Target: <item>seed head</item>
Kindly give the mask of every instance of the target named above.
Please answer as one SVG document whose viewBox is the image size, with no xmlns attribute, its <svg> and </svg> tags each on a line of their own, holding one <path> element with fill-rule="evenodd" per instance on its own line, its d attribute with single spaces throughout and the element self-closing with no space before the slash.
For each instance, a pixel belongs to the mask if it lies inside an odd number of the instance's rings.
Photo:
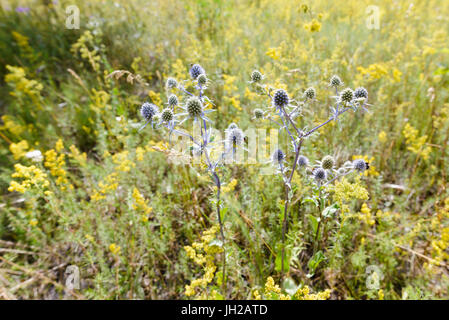
<svg viewBox="0 0 449 320">
<path fill-rule="evenodd" d="M 363 172 L 368 169 L 368 166 L 366 162 L 362 159 L 357 159 L 353 161 L 352 165 L 354 169 L 360 172 Z"/>
<path fill-rule="evenodd" d="M 195 65 L 192 65 L 189 72 L 192 79 L 196 80 L 200 74 L 205 74 L 205 70 L 198 64 L 193 64 Z"/>
<path fill-rule="evenodd" d="M 361 98 L 367 99 L 368 97 L 368 91 L 363 87 L 358 87 L 354 92 L 354 97 L 357 99 L 363 99 Z"/>
<path fill-rule="evenodd" d="M 335 162 L 333 157 L 329 155 L 327 155 L 322 159 L 321 164 L 322 168 L 328 170 L 333 168 Z"/>
<path fill-rule="evenodd" d="M 341 85 L 342 85 L 342 81 L 341 80 L 337 75 L 333 75 L 330 80 L 330 86 L 335 87 L 335 88 Z"/>
<path fill-rule="evenodd" d="M 264 112 L 260 109 L 254 109 L 254 115 L 256 119 L 262 119 L 264 115 Z"/>
<path fill-rule="evenodd" d="M 257 70 L 254 70 L 251 75 L 251 81 L 255 83 L 256 82 L 258 82 L 262 80 L 263 78 L 263 76 L 261 72 Z"/>
<path fill-rule="evenodd" d="M 169 108 L 165 108 L 161 113 L 161 117 L 162 121 L 167 122 L 169 122 L 173 120 L 174 116 L 173 111 Z"/>
<path fill-rule="evenodd" d="M 302 155 L 301 154 L 298 158 L 298 162 L 297 162 L 300 167 L 307 167 L 309 163 L 309 159 L 306 157 Z"/>
<path fill-rule="evenodd" d="M 157 106 L 151 103 L 145 102 L 141 107 L 140 111 L 142 116 L 145 120 L 151 120 L 153 116 L 159 112 L 159 110 Z"/>
<path fill-rule="evenodd" d="M 188 99 L 186 102 L 186 108 L 189 115 L 191 117 L 195 118 L 201 115 L 202 113 L 203 107 L 202 103 L 198 98 L 193 96 L 193 97 L 188 98 Z"/>
<path fill-rule="evenodd" d="M 171 94 L 168 99 L 168 104 L 170 107 L 174 107 L 178 105 L 178 98 L 175 94 Z"/>
<path fill-rule="evenodd" d="M 327 175 L 325 170 L 322 168 L 315 168 L 313 171 L 313 175 L 316 181 L 320 182 L 326 179 Z"/>
<path fill-rule="evenodd" d="M 282 163 L 283 162 L 285 158 L 285 154 L 284 153 L 281 149 L 277 149 L 272 155 L 272 159 L 273 163 L 278 164 Z"/>
<path fill-rule="evenodd" d="M 173 88 L 177 87 L 177 83 L 176 79 L 170 77 L 170 78 L 167 79 L 166 83 L 166 87 L 170 89 Z"/>
<path fill-rule="evenodd" d="M 311 99 L 311 100 L 315 98 L 316 94 L 316 92 L 314 88 L 313 87 L 309 87 L 309 88 L 305 90 L 304 95 L 307 99 Z"/>
<path fill-rule="evenodd" d="M 274 106 L 279 107 L 283 107 L 288 105 L 289 103 L 289 97 L 286 91 L 282 89 L 277 89 L 274 94 L 273 97 L 273 102 Z"/>
<path fill-rule="evenodd" d="M 348 88 L 347 88 L 343 90 L 340 95 L 340 99 L 342 102 L 349 103 L 353 100 L 354 96 L 354 93 L 352 89 Z"/>
</svg>

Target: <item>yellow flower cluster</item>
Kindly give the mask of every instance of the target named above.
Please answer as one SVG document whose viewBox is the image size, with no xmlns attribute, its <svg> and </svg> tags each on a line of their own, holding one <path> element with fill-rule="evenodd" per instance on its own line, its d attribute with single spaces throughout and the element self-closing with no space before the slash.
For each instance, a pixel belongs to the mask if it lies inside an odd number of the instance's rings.
<svg viewBox="0 0 449 320">
<path fill-rule="evenodd" d="M 432 256 L 434 260 L 434 264 L 438 265 L 445 261 L 449 261 L 449 253 L 446 251 L 449 247 L 449 227 L 447 224 L 449 220 L 449 198 L 446 198 L 442 207 L 439 208 L 436 215 L 431 222 L 432 228 L 437 235 L 439 232 L 439 236 L 434 238 L 431 243 L 432 249 Z"/>
<path fill-rule="evenodd" d="M 92 201 L 99 201 L 106 198 L 106 196 L 109 192 L 114 191 L 118 188 L 118 174 L 117 172 L 113 172 L 107 176 L 104 180 L 99 183 L 99 189 L 95 191 L 94 192 L 91 196 Z"/>
<path fill-rule="evenodd" d="M 368 200 L 368 192 L 361 184 L 360 176 L 356 176 L 354 183 L 350 183 L 344 176 L 340 181 L 336 181 L 334 185 L 329 188 L 329 190 L 334 192 L 333 199 L 340 205 L 342 217 L 345 217 L 346 213 L 349 212 L 349 207 L 344 203 L 354 199 L 364 200 Z"/>
<path fill-rule="evenodd" d="M 28 142 L 25 140 L 23 140 L 18 143 L 11 143 L 9 147 L 10 150 L 13 155 L 14 159 L 17 160 L 24 156 L 29 148 Z"/>
<path fill-rule="evenodd" d="M 280 52 L 280 48 L 269 48 L 265 54 L 271 58 L 275 60 L 277 60 L 279 59 L 281 55 Z"/>
<path fill-rule="evenodd" d="M 304 25 L 305 30 L 312 32 L 319 32 L 321 29 L 321 24 L 318 20 L 314 19 L 309 23 Z"/>
<path fill-rule="evenodd" d="M 407 122 L 403 130 L 403 134 L 406 140 L 407 148 L 410 151 L 426 160 L 428 159 L 432 149 L 428 146 L 424 146 L 426 145 L 427 135 L 424 135 L 420 137 L 418 135 L 418 130 L 416 129 Z"/>
<path fill-rule="evenodd" d="M 133 209 L 139 212 L 141 212 L 142 215 L 141 219 L 143 222 L 147 222 L 149 214 L 151 213 L 153 209 L 151 209 L 153 208 L 148 206 L 148 200 L 145 199 L 136 187 L 133 190 L 132 196 L 134 200 L 135 204 L 132 204 Z"/>
<path fill-rule="evenodd" d="M 359 220 L 364 222 L 370 226 L 374 225 L 375 223 L 375 221 L 371 212 L 371 210 L 367 205 L 366 203 L 363 203 L 362 207 L 359 214 L 357 216 Z"/>
<path fill-rule="evenodd" d="M 293 295 L 283 294 L 280 287 L 275 282 L 271 276 L 267 278 L 264 289 L 264 298 L 272 300 L 315 300 L 324 300 L 329 299 L 331 290 L 327 289 L 324 291 L 313 294 L 310 293 L 310 288 L 307 286 L 297 289 Z M 258 290 L 254 290 L 253 295 L 256 300 L 261 300 L 262 298 Z"/>
<path fill-rule="evenodd" d="M 275 283 L 274 279 L 270 276 L 269 278 L 268 276 L 266 283 L 265 282 L 264 294 L 266 298 L 270 298 L 273 299 L 277 297 L 281 300 L 291 300 L 291 296 L 281 293 L 281 288 Z"/>
<path fill-rule="evenodd" d="M 65 169 L 64 170 L 65 164 L 65 154 L 63 153 L 57 154 L 63 150 L 63 144 L 60 138 L 55 145 L 55 149 L 51 149 L 45 152 L 45 159 L 44 166 L 50 170 L 51 175 L 55 177 L 56 181 L 55 180 L 56 185 L 61 186 L 62 191 L 66 190 L 67 186 L 66 186 L 69 182 L 67 178 L 67 173 Z M 69 188 L 73 189 L 73 185 L 69 185 Z"/>
<path fill-rule="evenodd" d="M 87 157 L 86 153 L 85 152 L 81 153 L 75 145 L 71 145 L 69 148 L 71 152 L 69 155 L 70 157 L 74 159 L 78 162 L 80 166 L 84 167 L 86 165 Z"/>
<path fill-rule="evenodd" d="M 94 41 L 94 37 L 91 32 L 88 30 L 83 33 L 83 34 L 77 41 L 77 42 L 72 45 L 71 51 L 75 53 L 79 53 L 82 59 L 87 60 L 91 66 L 95 71 L 99 71 L 100 67 L 99 60 L 100 62 L 100 56 L 97 49 L 95 49 Z M 89 45 L 94 48 L 91 50 L 89 49 Z"/>
<path fill-rule="evenodd" d="M 19 124 L 13 120 L 11 116 L 5 115 L 1 117 L 1 118 L 4 124 L 1 128 L 0 126 L 0 130 L 6 130 L 13 134 L 14 135 L 18 136 L 19 135 L 25 130 L 25 127 Z"/>
<path fill-rule="evenodd" d="M 213 243 L 220 226 L 215 225 L 202 233 L 201 242 L 195 242 L 190 246 L 185 246 L 184 248 L 189 258 L 193 260 L 196 264 L 203 267 L 204 274 L 202 278 L 192 280 L 190 284 L 185 286 L 185 294 L 189 297 L 199 293 L 199 297 L 204 297 L 206 293 L 205 290 L 208 284 L 212 282 L 217 268 L 214 262 L 216 254 L 223 251 L 222 247 L 217 243 Z"/>
<path fill-rule="evenodd" d="M 119 153 L 113 155 L 112 158 L 113 163 L 117 165 L 116 170 L 124 172 L 128 172 L 132 169 L 131 168 L 135 167 L 135 163 L 133 163 L 129 158 L 128 160 L 129 151 L 126 150 Z"/>
<path fill-rule="evenodd" d="M 12 175 L 13 178 L 22 178 L 21 184 L 14 180 L 11 181 L 9 186 L 8 191 L 12 192 L 15 191 L 22 193 L 34 186 L 37 188 L 43 188 L 48 187 L 49 183 L 47 179 L 47 175 L 40 169 L 33 165 L 28 167 L 24 166 L 20 164 L 14 164 L 15 171 Z"/>
<path fill-rule="evenodd" d="M 22 93 L 28 96 L 34 100 L 41 95 L 39 94 L 43 88 L 42 84 L 41 84 L 35 80 L 30 80 L 26 78 L 26 73 L 24 69 L 20 67 L 16 67 L 8 65 L 6 67 L 9 72 L 5 77 L 5 81 L 15 90 L 9 93 L 15 97 L 19 97 Z"/>
<path fill-rule="evenodd" d="M 109 245 L 109 249 L 112 254 L 114 255 L 118 255 L 120 253 L 121 247 L 117 245 L 114 243 L 113 243 Z"/>
<path fill-rule="evenodd" d="M 34 53 L 32 48 L 29 43 L 29 38 L 15 31 L 11 31 L 13 32 L 11 33 L 20 49 L 22 56 L 32 61 L 36 59 L 36 57 Z"/>
<path fill-rule="evenodd" d="M 308 286 L 304 286 L 302 289 L 298 289 L 294 296 L 297 300 L 326 300 L 330 298 L 331 289 L 326 289 L 325 291 L 319 292 L 315 294 L 311 294 Z"/>
</svg>

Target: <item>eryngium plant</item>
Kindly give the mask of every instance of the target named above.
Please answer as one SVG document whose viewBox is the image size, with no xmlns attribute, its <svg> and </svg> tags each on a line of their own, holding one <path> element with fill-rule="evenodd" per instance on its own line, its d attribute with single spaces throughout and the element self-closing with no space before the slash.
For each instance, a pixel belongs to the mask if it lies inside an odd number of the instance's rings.
<svg viewBox="0 0 449 320">
<path fill-rule="evenodd" d="M 195 92 L 190 92 L 182 85 L 190 80 L 179 81 L 173 78 L 168 78 L 166 82 L 166 87 L 168 91 L 177 90 L 183 97 L 179 97 L 174 93 L 167 94 L 167 107 L 159 111 L 159 107 L 151 103 L 145 102 L 141 107 L 140 112 L 145 122 L 140 131 L 150 123 L 153 128 L 161 128 L 168 132 L 168 139 L 170 143 L 173 134 L 187 137 L 191 143 L 189 150 L 192 156 L 200 159 L 203 166 L 211 176 L 216 188 L 216 208 L 219 225 L 223 251 L 222 256 L 222 277 L 223 295 L 226 296 L 226 278 L 225 276 L 226 268 L 225 238 L 221 210 L 220 196 L 221 192 L 221 183 L 217 169 L 227 163 L 226 160 L 235 155 L 237 147 L 243 148 L 244 140 L 244 135 L 242 130 L 235 124 L 231 124 L 225 132 L 225 141 L 216 141 L 216 140 L 209 125 L 212 121 L 206 115 L 215 110 L 207 109 L 214 103 L 204 94 L 207 88 L 208 80 L 205 70 L 198 64 L 193 64 L 189 71 Z M 183 130 L 182 125 L 189 120 L 193 120 L 195 124 L 200 126 L 200 133 L 199 137 L 194 136 Z M 212 154 L 217 155 L 213 159 Z"/>
<path fill-rule="evenodd" d="M 322 192 L 326 186 L 340 177 L 356 172 L 363 172 L 369 168 L 368 163 L 359 159 L 352 162 L 348 161 L 338 169 L 333 156 L 328 155 L 311 166 L 308 156 L 300 154 L 304 141 L 319 129 L 332 121 L 337 121 L 342 114 L 350 110 L 356 111 L 360 109 L 367 110 L 368 91 L 362 87 L 353 90 L 349 88 L 339 90 L 343 83 L 338 76 L 333 76 L 329 82 L 329 86 L 335 90 L 334 103 L 330 110 L 330 116 L 328 120 L 308 130 L 297 126 L 296 120 L 301 117 L 301 111 L 310 103 L 316 101 L 316 90 L 312 87 L 307 88 L 299 99 L 292 99 L 285 90 L 272 88 L 262 83 L 265 77 L 257 70 L 252 72 L 250 84 L 255 87 L 260 95 L 266 95 L 270 100 L 270 105 L 264 110 L 255 108 L 253 117 L 256 121 L 269 120 L 279 127 L 279 131 L 287 134 L 291 144 L 289 150 L 278 149 L 271 155 L 271 161 L 277 168 L 277 173 L 282 177 L 285 188 L 285 199 L 282 229 L 281 277 L 284 273 L 285 240 L 288 222 L 288 207 L 292 199 L 293 193 L 291 184 L 294 173 L 297 168 L 305 170 L 306 174 L 317 190 L 319 200 L 318 207 L 320 215 L 315 237 L 316 246 L 322 218 Z M 288 163 L 290 160 L 290 168 Z"/>
</svg>

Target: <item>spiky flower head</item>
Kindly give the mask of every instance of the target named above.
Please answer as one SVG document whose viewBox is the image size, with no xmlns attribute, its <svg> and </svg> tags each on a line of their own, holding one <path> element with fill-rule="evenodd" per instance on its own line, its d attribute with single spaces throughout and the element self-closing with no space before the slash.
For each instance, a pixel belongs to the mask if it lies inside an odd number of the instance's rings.
<svg viewBox="0 0 449 320">
<path fill-rule="evenodd" d="M 335 87 L 335 88 L 343 84 L 342 83 L 342 82 L 339 76 L 335 75 L 333 75 L 330 80 L 330 86 Z"/>
<path fill-rule="evenodd" d="M 264 115 L 264 112 L 260 109 L 254 109 L 254 115 L 256 119 L 262 119 Z"/>
<path fill-rule="evenodd" d="M 205 74 L 205 70 L 198 64 L 193 64 L 195 65 L 192 65 L 189 71 L 190 75 L 192 78 L 192 79 L 196 80 L 200 74 Z"/>
<path fill-rule="evenodd" d="M 202 86 L 205 86 L 207 84 L 207 80 L 208 80 L 206 75 L 203 73 L 201 74 L 197 77 L 198 84 Z"/>
<path fill-rule="evenodd" d="M 282 163 L 283 162 L 285 158 L 285 154 L 284 153 L 281 149 L 278 149 L 274 151 L 272 155 L 272 159 L 273 163 L 278 164 Z"/>
<path fill-rule="evenodd" d="M 258 82 L 262 80 L 263 78 L 263 76 L 261 72 L 257 70 L 254 70 L 251 75 L 251 81 L 255 83 L 256 82 Z"/>
<path fill-rule="evenodd" d="M 324 157 L 321 162 L 321 167 L 324 169 L 328 170 L 333 168 L 335 162 L 333 157 L 329 155 L 328 155 Z"/>
<path fill-rule="evenodd" d="M 151 103 L 145 102 L 141 107 L 140 111 L 142 116 L 145 120 L 151 120 L 153 116 L 159 112 L 159 110 L 157 106 Z"/>
<path fill-rule="evenodd" d="M 303 167 L 307 167 L 309 163 L 309 159 L 306 157 L 302 155 L 301 154 L 298 158 L 298 166 Z"/>
<path fill-rule="evenodd" d="M 315 98 L 316 96 L 316 92 L 314 88 L 313 87 L 309 87 L 309 88 L 305 90 L 304 95 L 307 99 L 311 99 L 311 100 Z"/>
<path fill-rule="evenodd" d="M 353 168 L 358 171 L 361 172 L 363 172 L 368 169 L 368 165 L 365 161 L 364 159 L 357 159 L 352 162 L 352 164 Z"/>
<path fill-rule="evenodd" d="M 354 97 L 357 99 L 367 99 L 368 97 L 368 91 L 363 87 L 358 87 L 354 92 Z"/>
<path fill-rule="evenodd" d="M 316 181 L 320 182 L 326 179 L 327 175 L 325 170 L 324 169 L 319 167 L 320 168 L 315 168 L 313 171 L 313 175 Z"/>
<path fill-rule="evenodd" d="M 168 105 L 171 107 L 177 106 L 179 101 L 178 102 L 178 98 L 175 94 L 171 94 L 168 99 Z"/>
<path fill-rule="evenodd" d="M 236 127 L 238 128 L 233 128 L 227 131 L 227 135 L 226 139 L 230 146 L 240 146 L 243 144 L 244 140 L 244 136 L 243 132 L 240 128 Z"/>
<path fill-rule="evenodd" d="M 274 93 L 273 98 L 273 102 L 274 106 L 279 107 L 283 107 L 288 105 L 289 103 L 289 97 L 286 91 L 282 89 L 277 89 Z"/>
<path fill-rule="evenodd" d="M 167 79 L 166 83 L 166 87 L 170 89 L 173 88 L 177 87 L 177 80 L 173 78 L 172 79 L 171 77 Z"/>
<path fill-rule="evenodd" d="M 186 109 L 189 116 L 195 118 L 201 116 L 201 115 L 203 111 L 203 107 L 202 103 L 198 97 L 192 96 L 191 98 L 190 96 L 186 102 Z"/>
<path fill-rule="evenodd" d="M 165 108 L 161 113 L 161 117 L 162 121 L 167 122 L 169 122 L 173 120 L 174 119 L 174 115 L 172 110 L 169 108 Z"/>
<path fill-rule="evenodd" d="M 227 131 L 228 130 L 231 130 L 239 127 L 234 123 L 231 123 L 228 127 Z"/>
<path fill-rule="evenodd" d="M 340 99 L 342 102 L 349 103 L 353 100 L 354 96 L 354 93 L 352 89 L 348 88 L 347 88 L 343 90 L 340 95 Z"/>
</svg>

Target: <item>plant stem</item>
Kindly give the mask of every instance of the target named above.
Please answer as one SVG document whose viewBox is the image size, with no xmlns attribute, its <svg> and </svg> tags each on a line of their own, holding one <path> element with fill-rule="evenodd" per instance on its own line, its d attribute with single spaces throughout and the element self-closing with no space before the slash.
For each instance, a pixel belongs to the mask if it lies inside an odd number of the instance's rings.
<svg viewBox="0 0 449 320">
<path fill-rule="evenodd" d="M 215 181 L 217 188 L 217 202 L 216 207 L 220 228 L 220 232 L 222 240 L 222 246 L 223 250 L 222 257 L 222 269 L 223 267 L 222 276 L 222 287 L 223 295 L 226 299 L 226 284 L 225 280 L 226 264 L 225 240 L 224 233 L 224 228 L 223 223 L 221 218 L 220 205 L 221 183 L 219 178 L 215 171 L 214 173 Z"/>
</svg>

